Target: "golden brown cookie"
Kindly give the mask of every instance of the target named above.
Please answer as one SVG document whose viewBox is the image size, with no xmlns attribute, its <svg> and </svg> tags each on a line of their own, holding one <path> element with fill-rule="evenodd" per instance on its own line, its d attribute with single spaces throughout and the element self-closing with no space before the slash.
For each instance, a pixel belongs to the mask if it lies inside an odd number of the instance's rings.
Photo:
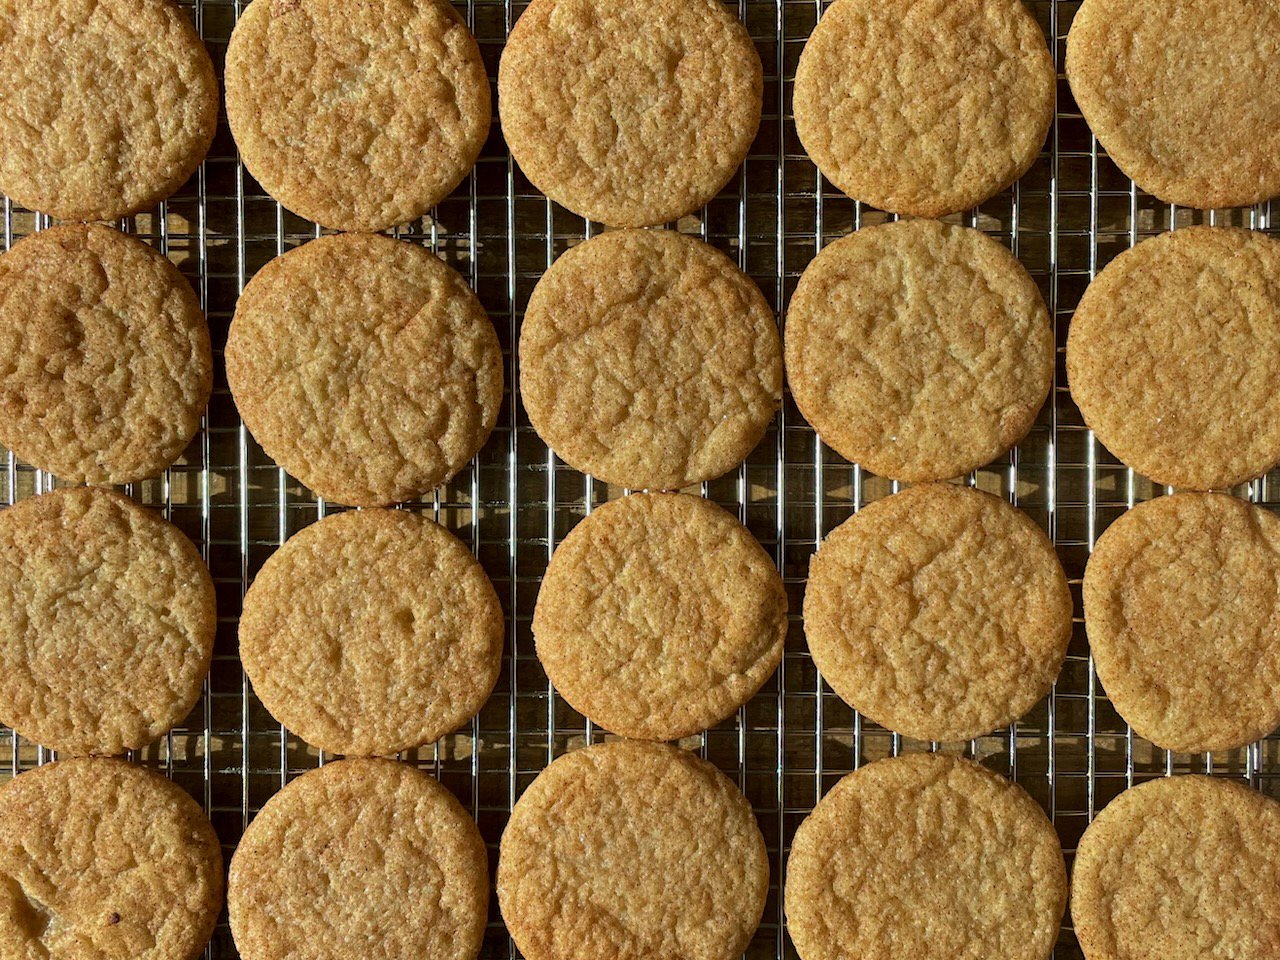
<svg viewBox="0 0 1280 960">
<path fill-rule="evenodd" d="M 33 769 L 0 786 L 0 956 L 17 960 L 84 960 L 89 957 L 116 960 L 193 960 L 201 954 L 213 931 L 223 900 L 223 866 L 218 838 L 200 807 L 179 787 L 158 774 L 120 760 L 97 758 L 65 760 Z"/>
<path fill-rule="evenodd" d="M 1196 753 L 1237 748 L 1267 735 L 1280 723 L 1280 517 L 1239 499 L 1219 494 L 1186 493 L 1141 503 L 1114 522 L 1098 540 L 1085 572 L 1083 594 L 1087 631 L 1098 675 L 1114 708 L 1139 734 L 1165 749 Z"/>
<path fill-rule="evenodd" d="M 797 132 L 805 150 L 827 179 L 849 196 L 885 211 L 934 218 L 973 208 L 1018 180 L 1039 156 L 1054 115 L 1056 72 L 1041 29 L 1020 0 L 842 0 L 829 8 L 806 43 L 797 66 L 793 107 Z"/>
<path fill-rule="evenodd" d="M 25 461 L 72 482 L 121 484 L 155 476 L 179 458 L 197 431 L 212 388 L 212 357 L 207 322 L 190 284 L 167 258 L 146 244 L 102 225 L 59 226 L 24 238 L 0 257 L 0 442 Z"/>
<path fill-rule="evenodd" d="M 219 96 L 211 59 L 186 14 L 168 0 L 0 0 L 0 163 L 0 190 L 23 206 L 63 219 L 112 220 L 146 210 L 173 193 L 192 175 L 208 151 L 216 128 Z"/>
<path fill-rule="evenodd" d="M 1087 289 L 1070 324 L 1066 360 L 1071 395 L 1098 440 L 1125 464 L 1157 483 L 1204 490 L 1230 487 L 1262 475 L 1280 460 L 1280 343 L 1280 241 L 1254 231 L 1207 226 L 1183 228 L 1142 242 L 1112 260 Z"/>
<path fill-rule="evenodd" d="M 781 657 L 787 629 L 785 587 L 771 559 L 745 527 L 723 509 L 699 497 L 682 494 L 634 494 L 602 505 L 574 528 L 555 551 L 541 584 L 532 623 L 537 655 L 556 690 L 575 709 L 614 734 L 646 740 L 674 740 L 716 725 L 753 696 L 773 673 Z"/>
<path fill-rule="evenodd" d="M 706 761 L 672 746 L 615 740 L 563 755 L 542 772 L 517 801 L 502 837 L 497 879 L 498 902 L 509 932 L 526 960 L 649 960 L 659 957 L 687 960 L 729 960 L 742 954 L 760 921 L 769 884 L 769 867 L 765 843 L 747 800 L 727 777 Z"/>
<path fill-rule="evenodd" d="M 1080 840 L 1073 867 L 1071 915 L 1076 935 L 1087 960 L 1269 960 L 1280 955 L 1280 861 L 1274 853 L 1280 845 L 1280 804 L 1238 783 L 1201 776 L 1178 776 L 1149 781 L 1123 792 L 1100 812 Z"/>
<path fill-rule="evenodd" d="M 787 864 L 785 902 L 788 929 L 801 960 L 899 960 L 906 957 L 945 957 L 951 960 L 1046 960 L 1054 946 L 1067 898 L 1067 876 L 1055 829 L 1036 802 L 1020 787 L 970 761 L 939 754 L 914 754 L 874 762 L 844 777 L 823 798 L 796 832 Z"/>
<path fill-rule="evenodd" d="M 363 759 L 331 762 L 291 782 L 264 806 L 247 828 L 231 861 L 228 891 L 230 925 L 242 960 L 363 960 L 375 955 L 382 960 L 474 960 L 481 946 L 488 910 L 489 889 L 486 848 L 474 821 L 452 794 L 427 774 L 396 761 Z"/>
<path fill-rule="evenodd" d="M 772 311 L 757 287 L 728 257 L 701 241 L 666 230 L 627 230 L 604 233 L 568 251 L 544 274 L 531 295 L 520 331 L 520 394 L 535 430 L 570 466 L 610 483 L 632 488 L 675 489 L 720 476 L 735 467 L 757 446 L 780 404 L 782 387 L 781 345 Z"/>
<path fill-rule="evenodd" d="M 1204 209 L 1250 205 L 1280 194 L 1280 8 L 1266 0 L 1084 0 L 1071 23 L 1065 62 L 1072 93 L 1088 124 L 1113 161 L 1143 189 L 1165 201 Z"/>
<path fill-rule="evenodd" d="M 355 506 L 384 506 L 423 495 L 447 481 L 478 452 L 495 425 L 503 394 L 502 355 L 494 329 L 477 297 L 455 271 L 422 247 L 381 236 L 350 234 L 318 238 L 271 261 L 251 280 L 238 301 L 226 348 L 227 377 L 239 412 L 258 443 L 279 464 L 322 497 Z"/>
<path fill-rule="evenodd" d="M 216 621 L 214 584 L 195 546 L 175 526 L 121 494 L 94 488 L 69 488 L 25 499 L 0 512 L 0 721 L 40 744 L 68 755 L 117 754 L 144 746 L 183 720 L 198 700 L 211 661 Z"/>
<path fill-rule="evenodd" d="M 239 625 L 240 656 L 258 697 L 275 718 L 308 743 L 337 754 L 382 756 L 433 742 L 474 717 L 489 695 L 499 674 L 505 625 L 500 601 L 482 568 L 462 542 L 432 520 L 403 511 L 373 509 L 332 515 L 296 534 L 266 561 L 246 595 Z"/>
<path fill-rule="evenodd" d="M 975 489 L 927 483 L 870 504 L 831 532 L 812 559 L 804 604 L 804 626 L 810 652 L 823 677 L 844 701 L 885 728 L 921 740 L 952 741 L 971 739 L 1017 721 L 1048 692 L 1059 673 L 1071 634 L 1072 603 L 1067 580 L 1049 539 L 1031 519 L 1004 501 Z"/>
<path fill-rule="evenodd" d="M 238 20 L 226 53 L 227 118 L 245 167 L 268 193 L 294 213 L 336 230 L 377 231 L 418 219 L 457 187 L 476 163 L 491 124 L 490 88 L 478 45 L 462 19 L 446 0 L 257 0 Z"/>
<path fill-rule="evenodd" d="M 826 247 L 805 269 L 789 306 L 786 327 L 787 374 L 796 405 L 825 442 L 846 458 L 882 476 L 908 481 L 939 480 L 963 475 L 998 458 L 1027 434 L 1048 394 L 1053 378 L 1054 342 L 1047 311 L 1035 282 L 1008 249 L 978 231 L 925 219 L 877 225 L 854 233 Z"/>
<path fill-rule="evenodd" d="M 620 227 L 654 225 L 672 221 L 703 206 L 725 186 L 746 157 L 761 121 L 763 66 L 746 29 L 719 0 L 534 0 L 514 24 L 500 61 L 498 85 L 502 132 L 523 173 L 546 196 L 581 216 Z"/>
</svg>

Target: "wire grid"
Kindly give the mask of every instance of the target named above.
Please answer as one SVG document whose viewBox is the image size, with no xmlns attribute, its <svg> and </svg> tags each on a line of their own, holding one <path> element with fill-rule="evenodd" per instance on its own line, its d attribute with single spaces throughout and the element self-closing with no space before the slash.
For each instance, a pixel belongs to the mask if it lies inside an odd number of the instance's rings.
<svg viewBox="0 0 1280 960">
<path fill-rule="evenodd" d="M 563 466 L 531 430 L 520 405 L 514 352 L 522 311 L 534 283 L 559 253 L 601 229 L 542 198 L 513 165 L 496 126 L 475 171 L 428 219 L 396 233 L 405 240 L 427 245 L 469 279 L 494 320 L 504 351 L 509 392 L 495 433 L 473 464 L 427 501 L 414 503 L 469 543 L 500 592 L 509 624 L 504 666 L 493 697 L 469 726 L 433 746 L 401 755 L 446 783 L 477 818 L 495 866 L 497 843 L 514 799 L 553 758 L 602 735 L 554 694 L 533 653 L 530 621 L 540 577 L 555 544 L 594 506 L 623 493 Z M 283 540 L 331 510 L 262 454 L 239 420 L 221 373 L 220 352 L 239 291 L 264 262 L 320 232 L 271 200 L 242 168 L 224 122 L 206 164 L 180 192 L 155 210 L 119 225 L 167 253 L 190 279 L 208 312 L 219 374 L 203 428 L 180 462 L 159 479 L 128 486 L 126 492 L 162 511 L 199 545 L 218 585 L 219 625 L 213 666 L 200 702 L 185 724 L 132 758 L 181 782 L 208 810 L 229 858 L 248 820 L 285 782 L 327 759 L 275 723 L 254 697 L 237 659 L 236 624 L 244 591 L 261 564 Z M 861 507 L 898 489 L 824 448 L 788 400 L 763 442 L 735 473 L 692 489 L 733 511 L 772 553 L 785 579 L 793 613 L 785 657 L 775 677 L 732 719 L 682 745 L 702 753 L 738 782 L 755 808 L 774 863 L 769 900 L 748 957 L 795 957 L 785 932 L 779 884 L 790 838 L 819 797 L 842 776 L 872 758 L 940 747 L 899 737 L 857 716 L 824 686 L 807 654 L 798 615 L 809 558 L 822 536 Z M 1138 191 L 1100 151 L 1060 78 L 1058 109 L 1044 154 L 1020 184 L 959 219 L 1006 242 L 1036 278 L 1050 307 L 1060 358 L 1051 399 L 1028 438 L 1012 454 L 963 481 L 1007 498 L 1037 520 L 1053 537 L 1077 597 L 1088 551 L 1106 525 L 1135 503 L 1166 492 L 1123 467 L 1093 439 L 1068 395 L 1061 359 L 1070 315 L 1088 282 L 1107 261 L 1144 237 L 1197 221 L 1273 230 L 1270 205 L 1207 214 L 1168 206 Z M 734 182 L 702 212 L 673 225 L 730 253 L 781 312 L 805 266 L 827 242 L 889 217 L 846 198 L 821 178 L 797 141 L 789 111 L 795 64 L 826 0 L 729 0 L 756 42 L 766 73 L 764 122 L 750 156 Z M 1277 738 L 1211 757 L 1165 753 L 1133 735 L 1107 702 L 1093 670 L 1079 617 L 1067 660 L 1055 691 L 1014 727 L 946 750 L 965 753 L 1022 784 L 1053 818 L 1069 858 L 1092 814 L 1134 781 L 1167 773 L 1202 772 L 1237 778 L 1280 796 Z M 479 41 L 492 81 L 506 34 L 526 4 L 505 0 L 456 2 Z M 219 68 L 242 0 L 183 0 Z M 1058 66 L 1077 1 L 1035 0 L 1027 4 L 1044 28 Z M 0 780 L 53 758 L 48 752 L 0 727 Z M 56 481 L 8 456 L 0 466 L 7 503 L 52 488 Z M 4 200 L 4 247 L 49 223 Z M 482 956 L 515 957 L 494 902 Z M 223 915 L 206 956 L 237 956 Z M 1271 475 L 1235 492 L 1257 503 L 1274 504 Z M 1067 918 L 1054 958 L 1081 957 Z"/>
</svg>

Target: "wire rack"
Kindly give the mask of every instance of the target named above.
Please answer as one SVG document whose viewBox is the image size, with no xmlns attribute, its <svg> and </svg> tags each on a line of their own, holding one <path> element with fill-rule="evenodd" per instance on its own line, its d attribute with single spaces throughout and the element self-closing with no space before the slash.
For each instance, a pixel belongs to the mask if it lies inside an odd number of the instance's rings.
<svg viewBox="0 0 1280 960">
<path fill-rule="evenodd" d="M 561 464 L 530 428 L 520 405 L 514 346 L 528 293 L 549 264 L 567 248 L 600 229 L 544 199 L 514 167 L 496 126 L 472 176 L 430 216 L 398 236 L 428 246 L 467 277 L 485 304 L 503 342 L 509 389 L 496 431 L 477 459 L 429 501 L 414 503 L 469 543 L 502 596 L 509 627 L 504 667 L 491 701 L 468 727 L 432 746 L 401 756 L 441 779 L 475 815 L 496 863 L 497 842 L 514 799 L 551 759 L 602 735 L 554 694 L 534 655 L 530 622 L 540 577 L 555 545 L 593 507 L 622 493 Z M 218 585 L 219 625 L 214 661 L 202 698 L 185 724 L 132 758 L 169 774 L 205 806 L 230 857 L 247 822 L 284 783 L 327 759 L 275 723 L 252 694 L 237 657 L 236 628 L 244 590 L 278 544 L 331 509 L 267 459 L 241 424 L 221 374 L 220 351 L 239 291 L 263 263 L 319 233 L 270 199 L 240 165 L 224 122 L 208 160 L 182 191 L 155 210 L 120 224 L 169 255 L 190 279 L 207 310 L 219 373 L 203 428 L 180 462 L 161 478 L 129 486 L 125 492 L 161 510 L 199 545 Z M 786 582 L 793 614 L 785 658 L 773 680 L 731 720 L 685 743 L 735 778 L 755 808 L 773 860 L 773 880 L 763 922 L 747 954 L 754 958 L 795 957 L 784 928 L 779 882 L 793 831 L 826 789 L 863 762 L 891 754 L 940 748 L 898 737 L 857 716 L 825 687 L 808 657 L 798 616 L 809 558 L 822 536 L 862 506 L 897 489 L 822 447 L 789 400 L 761 444 L 735 473 L 693 489 L 734 511 L 774 556 Z M 1134 503 L 1165 493 L 1114 460 L 1085 428 L 1067 392 L 1061 359 L 1070 315 L 1089 280 L 1112 257 L 1147 236 L 1198 221 L 1272 230 L 1271 206 L 1205 213 L 1170 207 L 1138 191 L 1100 151 L 1060 79 L 1058 109 L 1044 153 L 1020 184 L 959 219 L 1006 242 L 1035 277 L 1051 310 L 1060 360 L 1051 397 L 1029 437 L 1005 459 L 969 476 L 965 482 L 1008 498 L 1040 523 L 1054 539 L 1076 595 L 1090 547 L 1108 524 Z M 777 311 L 785 307 L 801 271 L 826 243 L 887 216 L 847 199 L 822 179 L 800 148 L 789 113 L 795 64 L 826 0 L 729 0 L 756 42 L 765 70 L 765 116 L 757 141 L 737 178 L 705 210 L 674 225 L 726 251 L 756 280 Z M 1102 695 L 1078 618 L 1067 662 L 1054 692 L 1013 728 L 946 750 L 962 751 L 1022 784 L 1052 816 L 1069 857 L 1093 813 L 1135 780 L 1175 772 L 1205 772 L 1244 780 L 1273 795 L 1280 794 L 1279 740 L 1269 739 L 1232 753 L 1195 756 L 1165 753 L 1133 735 Z M 506 35 L 526 4 L 511 0 L 464 0 L 455 4 L 477 35 L 492 80 Z M 183 0 L 219 67 L 243 0 Z M 7 503 L 52 488 L 56 481 L 9 456 L 0 459 L 0 497 Z M 1031 1 L 1059 66 L 1077 1 Z M 0 781 L 54 757 L 0 727 Z M 4 247 L 49 222 L 4 200 Z M 516 956 L 493 903 L 483 957 Z M 224 917 L 206 954 L 220 960 L 237 956 Z M 1234 491 L 1255 502 L 1273 504 L 1273 476 Z M 1054 958 L 1081 957 L 1066 920 Z"/>
</svg>

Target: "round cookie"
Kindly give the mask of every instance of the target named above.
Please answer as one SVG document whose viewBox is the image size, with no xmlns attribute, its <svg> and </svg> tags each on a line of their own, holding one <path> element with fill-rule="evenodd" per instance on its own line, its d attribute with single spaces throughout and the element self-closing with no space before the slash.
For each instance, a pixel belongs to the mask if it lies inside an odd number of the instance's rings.
<svg viewBox="0 0 1280 960">
<path fill-rule="evenodd" d="M 265 190 L 292 212 L 336 230 L 378 231 L 419 219 L 457 187 L 476 163 L 491 125 L 490 87 L 478 45 L 462 19 L 447 0 L 266 0 L 249 5 L 234 28 L 226 57 L 227 119 L 244 165 Z"/>
<path fill-rule="evenodd" d="M 1274 853 L 1280 844 L 1280 804 L 1238 783 L 1201 776 L 1178 776 L 1149 781 L 1123 792 L 1098 814 L 1079 842 L 1072 872 L 1072 922 L 1084 956 L 1090 960 L 1266 960 L 1280 955 L 1280 861 Z"/>
<path fill-rule="evenodd" d="M 740 463 L 760 441 L 780 404 L 782 388 L 781 346 L 773 314 L 757 287 L 729 258 L 703 242 L 666 230 L 627 230 L 604 233 L 566 252 L 540 279 L 529 300 L 520 335 L 520 392 L 534 430 L 569 464 L 608 483 L 631 488 L 676 489 L 723 475 Z"/>
<path fill-rule="evenodd" d="M 730 960 L 742 954 L 761 919 L 769 883 L 769 864 L 765 844 L 749 803 L 727 777 L 706 761 L 672 746 L 615 740 L 572 752 L 552 762 L 534 781 L 516 803 L 502 837 L 497 877 L 498 900 L 507 929 L 526 960 L 646 960 L 657 957 L 679 957 L 683 960 Z"/>
<path fill-rule="evenodd" d="M 752 697 L 773 673 L 781 658 L 787 630 L 785 587 L 771 559 L 745 527 L 723 509 L 699 497 L 682 494 L 633 494 L 600 506 L 574 528 L 555 551 L 541 583 L 532 623 L 538 658 L 556 690 L 576 710 L 614 734 L 645 740 L 672 740 L 698 733 L 726 718 Z"/>
<path fill-rule="evenodd" d="M 249 283 L 238 301 L 226 348 L 227 377 L 239 414 L 265 452 L 321 497 L 354 506 L 381 506 L 421 496 L 447 481 L 478 452 L 495 425 L 503 395 L 502 353 L 494 330 L 477 297 L 455 271 L 422 247 L 376 235 L 351 234 L 320 237 L 269 262 Z"/>
<path fill-rule="evenodd" d="M 1184 228 L 1142 242 L 1112 260 L 1085 291 L 1071 323 L 1065 361 L 1072 397 L 1099 441 L 1120 460 L 1155 483 L 1203 490 L 1225 488 L 1259 477 L 1280 461 L 1280 393 L 1275 389 L 1280 362 L 1280 241 L 1253 231 L 1209 226 Z"/>
<path fill-rule="evenodd" d="M 212 356 L 207 322 L 190 284 L 167 258 L 148 245 L 102 225 L 60 226 L 26 237 L 0 257 L 0 441 L 22 459 L 67 481 L 119 485 L 158 475 L 181 455 L 197 431 L 212 388 Z"/>
<path fill-rule="evenodd" d="M 147 210 L 177 190 L 192 175 L 210 149 L 220 101 L 211 59 L 186 14 L 169 0 L 0 0 L 0 182 L 0 190 L 24 207 L 66 220 L 113 220 Z"/>
<path fill-rule="evenodd" d="M 239 626 L 240 656 L 256 694 L 273 716 L 309 744 L 330 752 L 351 755 L 385 755 L 434 742 L 477 714 L 498 677 L 504 636 L 503 610 L 489 579 L 463 542 L 429 519 L 408 512 L 376 509 L 332 515 L 296 534 L 266 561 L 246 595 Z"/>
<path fill-rule="evenodd" d="M 0 722 L 42 745 L 67 755 L 116 754 L 145 746 L 186 718 L 198 699 L 211 661 L 216 623 L 214 582 L 195 547 L 175 526 L 126 497 L 107 490 L 80 487 L 60 490 L 22 500 L 0 512 Z"/>
<path fill-rule="evenodd" d="M 955 960 L 1044 960 L 1054 947 L 1067 898 L 1067 876 L 1055 829 L 1035 801 L 1020 787 L 970 761 L 939 754 L 914 754 L 874 762 L 844 777 L 822 799 L 796 832 L 787 865 L 784 899 L 788 930 L 801 960 L 897 960 L 904 957 L 946 957 Z"/>
<path fill-rule="evenodd" d="M 1083 590 L 1086 627 L 1097 673 L 1113 706 L 1138 734 L 1164 749 L 1197 753 L 1236 748 L 1264 737 L 1280 724 L 1280 517 L 1236 498 L 1219 494 L 1186 493 L 1141 503 L 1114 522 L 1097 542 L 1085 572 Z"/>
<path fill-rule="evenodd" d="M 804 627 L 811 655 L 822 675 L 841 699 L 879 725 L 918 740 L 965 741 L 1011 724 L 1025 714 L 1049 691 L 1061 667 L 1072 631 L 1072 603 L 1067 580 L 1049 539 L 1031 519 L 1004 501 L 976 490 L 947 484 L 915 486 L 868 505 L 829 534 L 812 559 L 804 603 Z"/>
<path fill-rule="evenodd" d="M 140 960 L 196 960 L 212 935 L 223 898 L 223 866 L 218 838 L 203 811 L 181 788 L 156 773 L 117 759 L 89 758 L 59 761 L 26 772 L 0 786 L 0 957 L 51 960 L 82 960 L 87 957 L 136 958 Z"/>
<path fill-rule="evenodd" d="M 1047 311 L 1035 282 L 1008 249 L 978 231 L 927 220 L 909 220 L 862 229 L 826 247 L 802 274 L 786 316 L 787 375 L 796 404 L 824 441 L 843 456 L 880 475 L 906 481 L 941 480 L 963 475 L 1000 457 L 1027 434 L 1047 396 L 1053 379 L 1054 343 Z"/>
<path fill-rule="evenodd" d="M 542 193 L 578 215 L 619 227 L 649 226 L 672 221 L 703 206 L 727 184 L 746 157 L 758 129 L 762 113 L 763 69 L 747 30 L 719 0 L 534 0 L 512 28 L 501 58 L 498 79 L 499 107 L 503 134 L 520 169 Z"/>
<path fill-rule="evenodd" d="M 1041 29 L 1020 0 L 842 0 L 826 11 L 802 51 L 796 72 L 793 108 L 797 133 L 807 153 L 828 180 L 848 196 L 892 213 L 936 218 L 972 208 L 1014 183 L 1030 168 L 1041 151 L 1054 116 L 1056 72 Z"/>
<path fill-rule="evenodd" d="M 452 794 L 427 774 L 397 761 L 363 759 L 332 762 L 299 777 L 270 799 L 249 825 L 232 858 L 228 888 L 229 919 L 236 947 L 242 960 L 282 960 L 368 958 L 373 945 L 380 960 L 474 960 L 481 946 L 487 917 L 489 893 L 486 848 L 474 821 Z"/>
<path fill-rule="evenodd" d="M 1165 201 L 1203 209 L 1249 205 L 1280 195 L 1280 10 L 1272 3 L 1250 0 L 1084 0 L 1075 16 L 1067 39 L 1066 72 L 1074 98 L 1094 134 L 1117 166 L 1143 189 Z"/>
</svg>

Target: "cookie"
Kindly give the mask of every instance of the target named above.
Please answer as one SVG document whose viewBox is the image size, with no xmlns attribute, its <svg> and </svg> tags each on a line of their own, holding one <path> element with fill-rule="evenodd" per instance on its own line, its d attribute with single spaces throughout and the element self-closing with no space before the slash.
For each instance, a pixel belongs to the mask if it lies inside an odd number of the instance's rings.
<svg viewBox="0 0 1280 960">
<path fill-rule="evenodd" d="M 644 740 L 672 740 L 698 733 L 731 715 L 760 689 L 781 660 L 787 628 L 785 587 L 771 559 L 745 527 L 723 509 L 702 498 L 683 494 L 634 494 L 600 506 L 574 528 L 554 552 L 539 591 L 532 624 L 538 658 L 558 693 L 576 710 L 613 733 Z"/>
<path fill-rule="evenodd" d="M 260 0 L 246 7 L 233 32 L 226 56 L 227 118 L 243 164 L 264 189 L 292 212 L 330 228 L 348 231 L 378 231 L 419 219 L 457 187 L 473 167 L 488 135 L 491 121 L 490 89 L 479 47 L 460 16 L 446 0 Z"/>
<path fill-rule="evenodd" d="M 330 960 L 362 960 L 374 955 L 385 960 L 474 960 L 481 946 L 487 917 L 489 893 L 486 848 L 474 821 L 453 795 L 427 774 L 396 761 L 363 759 L 331 762 L 289 783 L 264 806 L 247 828 L 232 859 L 228 887 L 229 921 L 239 955 L 244 960 L 295 960 L 303 957 Z"/>
<path fill-rule="evenodd" d="M 150 246 L 107 227 L 93 224 L 56 227 L 27 237 L 0 257 L 0 442 L 24 460 L 69 482 L 123 484 L 155 476 L 179 458 L 196 433 L 212 389 L 212 356 L 207 322 L 190 284 L 167 258 Z"/>
<path fill-rule="evenodd" d="M 187 16 L 170 0 L 0 0 L 0 183 L 0 191 L 24 207 L 66 220 L 113 220 L 147 210 L 176 191 L 193 174 L 210 148 L 216 125 L 220 97 L 210 57 Z"/>
<path fill-rule="evenodd" d="M 1076 935 L 1086 960 L 1270 960 L 1280 954 L 1280 861 L 1274 854 L 1280 843 L 1280 804 L 1240 784 L 1202 776 L 1177 776 L 1150 781 L 1125 791 L 1098 814 L 1079 842 L 1073 867 L 1071 915 Z"/>
<path fill-rule="evenodd" d="M 845 702 L 881 726 L 916 739 L 938 741 L 968 740 L 1014 723 L 1048 693 L 1060 670 L 1072 631 L 1072 602 L 1067 580 L 1049 539 L 1031 519 L 1004 501 L 978 490 L 945 484 L 914 486 L 868 505 L 829 534 L 812 559 L 804 603 L 804 626 L 810 652 L 824 679 Z"/>
<path fill-rule="evenodd" d="M 277 720 L 310 744 L 330 752 L 351 755 L 385 755 L 434 742 L 474 717 L 490 694 L 499 673 L 504 634 L 503 611 L 493 586 L 466 546 L 444 528 L 426 518 L 402 511 L 367 510 L 332 515 L 298 533 L 267 560 L 246 595 L 239 625 L 240 657 L 258 698 Z"/>
<path fill-rule="evenodd" d="M 758 288 L 729 258 L 703 242 L 670 231 L 630 230 L 605 233 L 567 251 L 540 279 L 529 300 L 519 339 L 521 396 L 535 431 L 567 463 L 608 483 L 631 488 L 676 489 L 720 476 L 737 466 L 760 441 L 780 404 L 782 387 L 781 345 L 773 315 Z"/>
<path fill-rule="evenodd" d="M 1110 261 L 1085 292 L 1071 323 L 1065 360 L 1072 398 L 1097 439 L 1123 463 L 1156 483 L 1202 490 L 1225 488 L 1256 478 L 1280 462 L 1280 393 L 1275 390 L 1280 365 L 1280 241 L 1254 231 L 1206 226 L 1185 228 L 1144 241 Z"/>
<path fill-rule="evenodd" d="M 1038 158 L 1054 116 L 1056 72 L 1041 29 L 1020 0 L 842 0 L 826 11 L 802 51 L 796 70 L 793 107 L 797 133 L 806 152 L 826 178 L 848 196 L 892 213 L 935 218 L 973 208 L 1017 181 Z"/>
<path fill-rule="evenodd" d="M 1140 188 L 1169 203 L 1207 209 L 1255 204 L 1280 194 L 1280 11 L 1273 3 L 1242 0 L 1084 0 L 1075 16 L 1067 39 L 1066 74 L 1077 105 L 1108 155 Z"/>
<path fill-rule="evenodd" d="M 1097 542 L 1085 572 L 1083 591 L 1086 627 L 1097 673 L 1114 708 L 1140 735 L 1164 749 L 1196 753 L 1237 748 L 1266 736 L 1280 723 L 1280 517 L 1236 498 L 1218 494 L 1186 493 L 1141 503 L 1114 522 Z"/>
<path fill-rule="evenodd" d="M 795 403 L 823 441 L 845 457 L 882 476 L 905 481 L 941 480 L 963 475 L 1000 457 L 1027 434 L 1047 396 L 1053 379 L 1054 341 L 1047 311 L 1035 282 L 1008 249 L 975 229 L 915 219 L 862 229 L 826 247 L 807 267 L 791 300 L 786 323 L 787 373 Z"/>
<path fill-rule="evenodd" d="M 0 512 L 0 722 L 26 737 L 66 755 L 115 754 L 143 747 L 186 718 L 197 701 L 211 661 L 216 622 L 214 585 L 197 549 L 176 527 L 123 495 L 97 488 L 69 488 L 25 499 Z"/>
<path fill-rule="evenodd" d="M 678 957 L 684 960 L 729 960 L 742 954 L 761 919 L 769 883 L 769 864 L 765 844 L 748 802 L 730 780 L 709 763 L 675 747 L 616 740 L 559 757 L 534 780 L 515 805 L 501 841 L 497 880 L 498 900 L 507 929 L 526 960 L 646 960 L 657 957 Z"/>
<path fill-rule="evenodd" d="M 672 221 L 705 205 L 729 182 L 746 157 L 760 124 L 763 92 L 763 66 L 746 29 L 719 0 L 534 0 L 512 28 L 500 61 L 498 81 L 499 109 L 503 133 L 512 155 L 530 181 L 550 199 L 583 217 L 620 227 L 648 226 Z"/>
<path fill-rule="evenodd" d="M 1054 946 L 1067 898 L 1067 876 L 1056 831 L 1036 802 L 1020 787 L 970 761 L 939 754 L 914 754 L 874 762 L 844 777 L 822 799 L 796 832 L 787 865 L 784 900 L 788 928 L 800 960 L 835 960 L 851 956 L 866 960 L 897 960 L 904 957 L 946 957 L 955 960 L 1045 960 Z"/>
<path fill-rule="evenodd" d="M 93 957 L 145 960 L 196 960 L 212 935 L 223 897 L 223 866 L 218 838 L 203 811 L 181 788 L 158 774 L 120 760 L 86 757 L 39 766 L 0 786 L 0 957 L 69 960 Z"/>
<path fill-rule="evenodd" d="M 238 301 L 226 348 L 227 377 L 240 416 L 266 453 L 321 497 L 354 506 L 380 506 L 416 498 L 445 483 L 478 452 L 495 425 L 503 395 L 502 355 L 495 331 L 477 297 L 458 274 L 425 248 L 381 236 L 355 234 L 321 237 L 272 260 L 249 283 Z"/>
</svg>

